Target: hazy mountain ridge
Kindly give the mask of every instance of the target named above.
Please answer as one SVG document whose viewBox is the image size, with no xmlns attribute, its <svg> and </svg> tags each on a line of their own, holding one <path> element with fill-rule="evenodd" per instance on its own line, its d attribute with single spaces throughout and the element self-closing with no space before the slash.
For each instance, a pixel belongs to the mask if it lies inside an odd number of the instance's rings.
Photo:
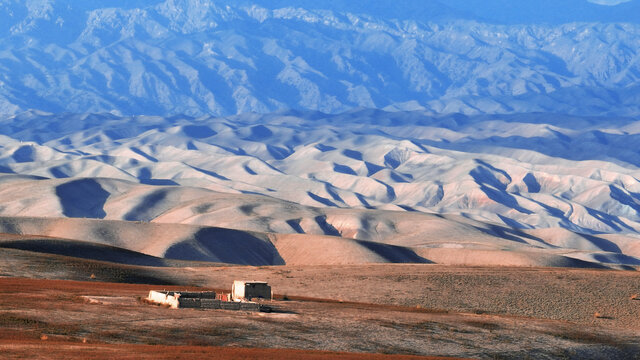
<svg viewBox="0 0 640 360">
<path fill-rule="evenodd" d="M 224 115 L 249 112 L 266 112 L 288 108 L 336 113 L 355 107 L 426 110 L 439 113 L 506 113 L 539 111 L 597 115 L 640 115 L 640 61 L 640 24 L 623 18 L 621 23 L 589 23 L 505 25 L 469 11 L 456 2 L 446 5 L 431 0 L 427 5 L 410 2 L 403 8 L 385 2 L 370 10 L 356 3 L 332 6 L 336 11 L 322 10 L 330 4 L 292 6 L 286 2 L 201 2 L 193 0 L 154 2 L 112 2 L 108 8 L 98 1 L 73 4 L 45 0 L 28 2 L 2 1 L 0 9 L 9 16 L 0 28 L 0 113 L 13 114 L 32 108 L 55 112 L 110 112 L 129 114 L 155 114 Z M 576 13 L 603 12 L 627 13 L 640 2 L 634 1 L 614 7 L 604 7 L 584 2 Z M 570 14 L 567 10 L 578 2 L 572 1 L 559 13 Z M 568 16 L 564 19 L 579 21 L 590 17 Z M 497 7 L 501 2 L 493 1 L 487 7 Z"/>
</svg>

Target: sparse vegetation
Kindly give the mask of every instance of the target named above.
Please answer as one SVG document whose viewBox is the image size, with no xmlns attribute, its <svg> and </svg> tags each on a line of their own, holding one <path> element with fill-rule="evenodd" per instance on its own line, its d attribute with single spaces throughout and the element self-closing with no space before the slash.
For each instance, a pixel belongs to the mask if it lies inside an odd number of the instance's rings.
<svg viewBox="0 0 640 360">
<path fill-rule="evenodd" d="M 25 326 L 30 328 L 33 327 L 39 328 L 40 327 L 47 327 L 48 323 L 39 320 L 24 316 L 2 313 L 4 314 L 0 314 L 0 327 L 6 327 Z"/>
<path fill-rule="evenodd" d="M 610 320 L 614 318 L 612 317 L 607 315 L 600 312 L 595 312 L 593 316 L 597 319 L 606 319 Z"/>
<path fill-rule="evenodd" d="M 470 345 L 478 357 L 500 354 L 500 358 L 518 358 L 514 354 L 523 355 L 522 346 L 535 350 L 534 354 L 580 353 L 580 348 L 586 346 L 623 351 L 625 344 L 640 343 L 640 339 L 625 332 L 625 326 L 639 319 L 624 317 L 627 312 L 638 308 L 634 302 L 619 302 L 619 287 L 635 285 L 618 281 L 636 281 L 632 273 L 600 272 L 598 277 L 603 281 L 597 297 L 589 297 L 588 285 L 582 294 L 575 290 L 588 276 L 593 277 L 592 271 L 580 272 L 573 270 L 571 283 L 555 277 L 564 270 L 519 270 L 461 269 L 414 265 L 368 266 L 354 267 L 267 267 L 260 269 L 251 267 L 191 269 L 193 278 L 210 281 L 213 289 L 229 283 L 227 276 L 266 279 L 285 294 L 275 298 L 288 300 L 267 304 L 274 312 L 257 314 L 191 310 L 170 310 L 145 304 L 144 297 L 155 286 L 102 283 L 98 281 L 68 282 L 0 278 L 0 294 L 20 293 L 22 297 L 0 296 L 0 308 L 6 309 L 0 320 L 0 327 L 34 340 L 43 334 L 48 336 L 48 342 L 71 341 L 80 345 L 84 338 L 91 344 L 103 343 L 201 346 L 216 345 L 292 347 L 306 349 L 347 349 L 351 351 L 403 353 L 432 354 L 468 355 Z M 540 305 L 531 299 L 550 299 L 564 305 L 531 309 L 542 311 L 535 317 L 574 316 L 572 311 L 583 311 L 570 322 L 539 321 L 532 317 L 502 316 L 512 309 L 523 310 L 522 305 Z M 514 286 L 508 289 L 510 296 L 498 296 L 503 289 L 495 285 L 507 283 L 535 286 L 543 290 L 532 293 Z M 571 287 L 571 297 L 557 298 L 545 291 L 564 288 Z M 286 276 L 294 273 L 307 281 L 290 283 Z M 401 272 L 414 274 L 401 282 L 395 280 Z M 585 304 L 598 308 L 601 317 L 596 318 Z M 92 272 L 108 274 L 106 268 L 94 267 Z M 42 313 L 25 312 L 24 309 L 42 309 Z M 413 291 L 419 285 L 432 291 Z M 457 291 L 472 286 L 475 292 Z M 90 306 L 84 299 L 95 299 L 96 303 Z M 609 297 L 618 307 L 606 305 Z M 402 306 L 390 305 L 390 301 L 401 302 Z M 179 279 L 177 270 L 173 267 L 174 279 Z M 186 284 L 193 282 L 186 276 L 182 281 Z M 173 290 L 185 290 L 186 286 L 177 286 Z M 610 330 L 598 328 L 605 323 Z M 573 308 L 572 299 L 580 299 Z M 189 332 L 182 328 L 188 322 Z M 576 322 L 582 330 L 576 333 Z M 163 284 L 160 289 L 172 290 Z M 611 296 L 606 290 L 610 285 Z"/>
</svg>

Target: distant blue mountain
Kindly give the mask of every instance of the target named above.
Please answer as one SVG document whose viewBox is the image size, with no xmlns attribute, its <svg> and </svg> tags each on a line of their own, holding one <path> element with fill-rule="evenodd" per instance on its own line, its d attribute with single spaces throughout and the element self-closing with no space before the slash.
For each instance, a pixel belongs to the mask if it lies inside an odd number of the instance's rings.
<svg viewBox="0 0 640 360">
<path fill-rule="evenodd" d="M 386 18 L 409 19 L 419 21 L 434 21 L 458 19 L 475 20 L 497 24 L 558 24 L 574 22 L 617 22 L 640 23 L 640 0 L 634 0 L 614 6 L 604 6 L 592 3 L 585 0 L 405 0 L 351 1 L 317 0 L 242 0 L 238 1 L 216 1 L 216 3 L 251 5 L 256 4 L 269 9 L 275 9 L 287 7 L 296 7 L 308 9 L 323 9 L 341 13 L 348 12 L 362 14 L 367 14 L 380 18 Z"/>
<path fill-rule="evenodd" d="M 515 0 L 441 0 L 454 9 L 468 11 L 478 18 L 490 22 L 500 24 L 559 24 L 575 22 L 613 22 L 640 23 L 640 1 L 634 0 L 614 6 L 604 6 L 588 2 L 584 0 L 535 0 L 529 1 Z"/>
<path fill-rule="evenodd" d="M 460 19 L 473 20 L 498 24 L 558 24 L 574 22 L 617 22 L 640 23 L 640 0 L 635 0 L 614 6 L 602 6 L 583 0 L 408 0 L 346 1 L 324 0 L 258 0 L 256 1 L 233 1 L 232 4 L 258 4 L 263 7 L 273 9 L 288 7 L 299 7 L 307 9 L 325 9 L 337 12 L 349 12 L 363 14 L 369 14 L 375 17 L 405 19 L 420 21 L 426 21 Z"/>
<path fill-rule="evenodd" d="M 225 115 L 248 112 L 269 112 L 285 108 L 335 113 L 358 107 L 396 109 L 421 109 L 441 113 L 476 113 L 555 112 L 592 115 L 639 115 L 640 107 L 640 0 L 605 7 L 582 0 L 547 1 L 469 0 L 344 1 L 312 0 L 240 0 L 236 1 L 156 0 L 67 1 L 57 0 L 3 0 L 0 5 L 0 114 L 14 114 L 31 108 L 52 112 L 112 112 L 124 114 L 152 114 Z"/>
</svg>

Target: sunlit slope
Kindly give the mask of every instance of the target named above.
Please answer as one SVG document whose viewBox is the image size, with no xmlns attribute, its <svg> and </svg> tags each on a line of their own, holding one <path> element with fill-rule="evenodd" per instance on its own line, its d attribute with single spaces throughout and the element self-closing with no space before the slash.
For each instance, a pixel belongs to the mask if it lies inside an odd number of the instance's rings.
<svg viewBox="0 0 640 360">
<path fill-rule="evenodd" d="M 390 113 L 375 111 L 361 111 L 332 116 L 315 113 L 298 113 L 240 116 L 232 118 L 171 118 L 149 117 L 121 118 L 110 115 L 52 115 L 28 113 L 0 122 L 4 136 L 0 145 L 0 172 L 70 180 L 53 181 L 44 189 L 34 189 L 14 176 L 1 178 L 0 194 L 10 194 L 22 188 L 28 196 L 55 196 L 61 199 L 59 212 L 66 216 L 104 217 L 107 213 L 125 220 L 151 220 L 207 224 L 209 215 L 207 203 L 192 211 L 187 200 L 200 200 L 200 190 L 133 187 L 129 182 L 153 185 L 180 185 L 226 193 L 267 195 L 262 206 L 237 210 L 237 214 L 252 214 L 258 223 L 260 216 L 274 211 L 269 205 L 269 197 L 308 206 L 336 208 L 368 208 L 462 215 L 469 218 L 521 228 L 560 227 L 583 233 L 638 233 L 640 217 L 639 148 L 640 124 L 630 119 L 572 117 L 546 114 L 472 117 L 456 116 L 433 117 L 420 112 Z M 27 200 L 9 197 L 0 206 L 4 214 L 42 216 L 54 211 L 51 204 L 29 205 Z M 289 223 L 272 223 L 270 231 L 281 232 L 292 227 Z M 96 180 L 92 178 L 122 179 L 126 182 Z M 224 216 L 232 223 L 235 215 L 231 212 Z"/>
<path fill-rule="evenodd" d="M 116 247 L 159 258 L 255 265 L 312 264 L 401 263 L 406 262 L 477 265 L 544 266 L 619 266 L 640 264 L 640 248 L 634 235 L 586 235 L 559 228 L 520 230 L 501 225 L 476 221 L 457 215 L 440 215 L 415 212 L 366 209 L 347 209 L 310 207 L 259 195 L 221 193 L 191 187 L 143 185 L 114 179 L 76 179 L 32 180 L 7 174 L 14 182 L 5 181 L 0 199 L 6 205 L 0 218 L 0 233 L 48 236 Z M 56 195 L 56 187 L 72 186 L 80 192 L 80 197 L 72 198 Z M 84 192 L 83 187 L 99 187 L 104 194 L 101 200 Z M 51 249 L 60 243 L 30 242 L 31 249 Z M 78 254 L 85 250 L 77 244 L 67 244 Z"/>
<path fill-rule="evenodd" d="M 511 263 L 563 263 L 539 255 L 565 256 L 593 263 L 635 265 L 639 264 L 640 192 L 637 151 L 640 127 L 635 120 L 622 118 L 588 118 L 541 114 L 469 117 L 458 115 L 434 117 L 424 113 L 362 110 L 336 115 L 309 113 L 248 114 L 231 118 L 144 117 L 124 118 L 111 115 L 55 115 L 31 112 L 1 121 L 3 131 L 0 154 L 0 215 L 5 217 L 78 218 L 124 221 L 124 229 L 139 222 L 155 224 L 179 224 L 140 247 L 128 245 L 124 248 L 158 257 L 244 263 L 276 263 L 274 256 L 281 256 L 284 262 L 430 261 L 445 263 L 474 263 L 479 259 L 502 259 L 499 252 L 516 252 L 526 260 L 513 258 Z M 187 225 L 253 232 L 268 251 L 252 255 L 219 255 L 197 240 L 167 250 L 188 236 L 175 233 Z M 46 227 L 20 233 L 94 241 L 89 232 L 64 225 L 52 233 Z M 334 248 L 348 254 L 306 258 L 307 248 Z M 143 235 L 134 231 L 121 239 L 136 239 Z M 376 248 L 372 243 L 402 248 Z M 474 255 L 458 256 L 472 250 Z"/>
</svg>

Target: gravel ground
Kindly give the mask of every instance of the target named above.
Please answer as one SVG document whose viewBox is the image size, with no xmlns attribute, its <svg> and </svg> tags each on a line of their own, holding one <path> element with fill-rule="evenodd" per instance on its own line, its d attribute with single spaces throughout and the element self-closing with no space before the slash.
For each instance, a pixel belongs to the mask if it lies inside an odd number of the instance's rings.
<svg viewBox="0 0 640 360">
<path fill-rule="evenodd" d="M 640 300 L 633 300 L 632 295 L 640 293 L 640 272 L 630 271 L 541 268 L 519 268 L 495 267 L 481 268 L 432 265 L 383 265 L 333 266 L 311 266 L 206 268 L 188 269 L 189 278 L 200 284 L 218 288 L 226 288 L 235 279 L 263 279 L 271 282 L 275 293 L 312 297 L 408 306 L 420 306 L 424 308 L 470 313 L 504 314 L 544 319 L 565 320 L 582 324 L 632 329 L 640 329 Z"/>
<path fill-rule="evenodd" d="M 577 327 L 570 322 L 481 314 L 464 314 L 440 312 L 420 308 L 345 302 L 306 300 L 277 301 L 270 303 L 275 312 L 265 313 L 220 310 L 170 309 L 146 304 L 135 300 L 153 286 L 137 285 L 0 278 L 0 353 L 3 340 L 28 341 L 38 340 L 98 344 L 144 344 L 182 346 L 217 346 L 251 348 L 275 348 L 457 357 L 466 358 L 508 359 L 535 358 L 547 359 L 564 358 L 631 358 L 640 351 L 640 338 L 637 334 L 592 326 Z M 86 301 L 87 297 L 103 299 L 102 305 Z"/>
<path fill-rule="evenodd" d="M 73 339 L 88 336 L 95 341 L 115 343 L 265 347 L 282 347 L 302 349 L 452 356 L 479 358 L 640 358 L 640 300 L 632 299 L 634 294 L 640 294 L 640 272 L 626 271 L 549 268 L 467 267 L 425 265 L 278 266 L 272 267 L 208 267 L 204 266 L 161 268 L 126 266 L 4 249 L 0 254 L 0 276 L 89 280 L 72 289 L 47 289 L 51 284 L 30 290 L 18 287 L 27 280 L 16 280 L 18 289 L 0 285 L 0 291 L 23 295 L 8 297 L 0 296 L 0 321 L 27 320 L 21 331 L 37 339 L 43 330 L 51 329 Z M 268 281 L 276 294 L 297 300 L 281 302 L 288 312 L 263 315 L 189 310 L 174 312 L 131 302 L 150 289 L 201 286 L 216 289 L 228 289 L 236 279 Z M 80 296 L 114 296 L 117 301 L 130 296 L 130 304 L 86 305 Z M 162 285 L 105 285 L 102 281 L 166 284 Z M 197 337 L 183 328 L 184 319 L 190 319 L 190 328 L 198 331 Z M 46 302 L 41 296 L 61 301 Z M 5 331 L 12 326 L 0 326 Z"/>
</svg>

